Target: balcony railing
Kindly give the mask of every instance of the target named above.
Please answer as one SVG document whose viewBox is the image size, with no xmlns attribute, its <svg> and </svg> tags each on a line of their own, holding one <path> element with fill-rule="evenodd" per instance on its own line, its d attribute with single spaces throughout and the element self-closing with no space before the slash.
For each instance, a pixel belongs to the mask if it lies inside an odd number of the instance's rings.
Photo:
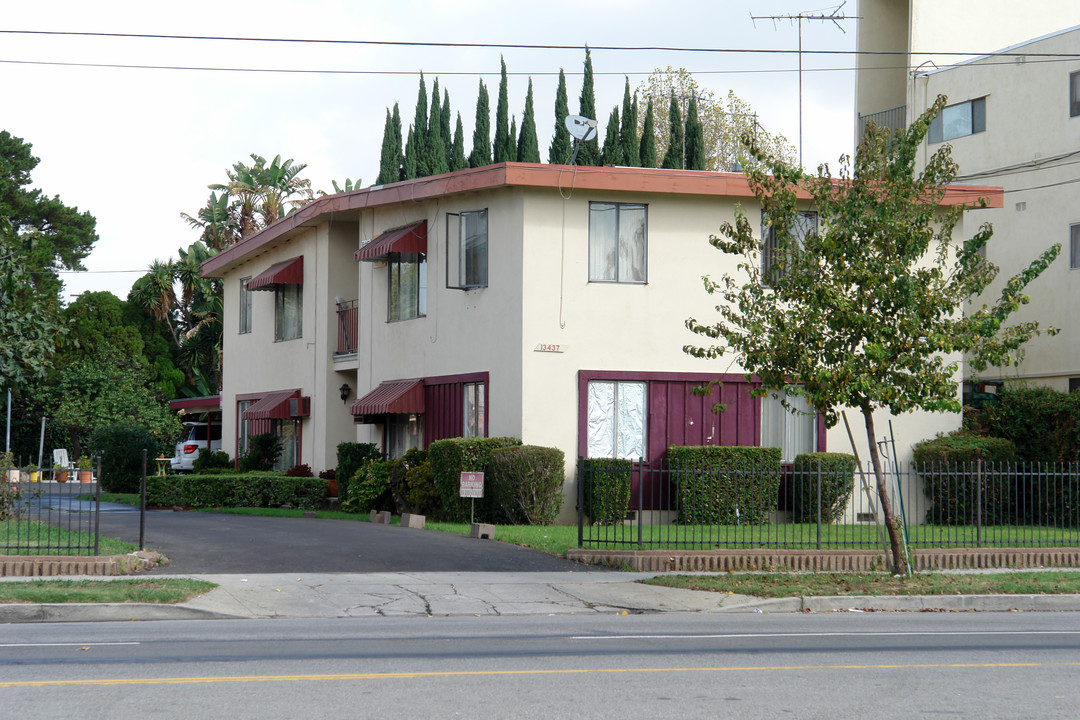
<svg viewBox="0 0 1080 720">
<path fill-rule="evenodd" d="M 358 309 L 356 300 L 337 302 L 338 329 L 335 356 L 355 354 L 357 350 L 358 322 Z"/>
<path fill-rule="evenodd" d="M 859 137 L 860 143 L 864 138 L 867 125 L 872 122 L 879 127 L 884 127 L 889 129 L 894 132 L 906 129 L 906 106 L 899 106 L 894 108 L 865 115 L 861 114 L 858 115 L 859 130 Z"/>
</svg>

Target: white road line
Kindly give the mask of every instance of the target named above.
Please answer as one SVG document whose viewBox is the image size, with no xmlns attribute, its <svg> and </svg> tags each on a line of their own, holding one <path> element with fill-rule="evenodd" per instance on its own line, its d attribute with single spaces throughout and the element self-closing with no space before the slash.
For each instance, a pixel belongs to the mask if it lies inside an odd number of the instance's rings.
<svg viewBox="0 0 1080 720">
<path fill-rule="evenodd" d="M 938 636 L 942 635 L 965 636 L 1014 635 L 1080 635 L 1080 630 L 1052 630 L 1038 631 L 1016 630 L 1004 630 L 1000 631 L 907 631 L 885 632 L 819 632 L 797 633 L 742 633 L 675 635 L 666 634 L 644 635 L 607 635 L 571 636 L 570 640 L 607 640 L 650 639 L 720 639 L 767 638 L 830 637 L 888 637 L 911 636 Z"/>
<path fill-rule="evenodd" d="M 84 642 L 80 643 L 0 643 L 0 648 L 14 648 L 19 647 L 23 648 L 30 647 L 90 647 L 113 646 L 122 646 L 141 645 L 141 642 Z"/>
</svg>

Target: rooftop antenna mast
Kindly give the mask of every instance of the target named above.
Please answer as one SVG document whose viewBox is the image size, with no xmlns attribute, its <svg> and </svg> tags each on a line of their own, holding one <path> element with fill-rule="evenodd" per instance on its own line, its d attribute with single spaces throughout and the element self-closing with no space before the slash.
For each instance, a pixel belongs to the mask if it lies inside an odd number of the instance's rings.
<svg viewBox="0 0 1080 720">
<path fill-rule="evenodd" d="M 855 17 L 846 17 L 841 10 L 846 4 L 846 0 L 839 5 L 825 10 L 803 12 L 793 15 L 765 15 L 757 16 L 750 14 L 756 28 L 756 20 L 763 20 L 767 19 L 773 21 L 774 27 L 777 21 L 786 20 L 790 22 L 797 22 L 798 30 L 799 93 L 799 133 L 798 144 L 800 169 L 803 165 L 802 118 L 803 118 L 802 105 L 803 92 L 802 87 L 802 78 L 803 74 L 802 63 L 802 31 L 803 21 L 811 21 L 832 22 L 839 29 L 846 34 L 838 21 L 859 19 Z"/>
</svg>

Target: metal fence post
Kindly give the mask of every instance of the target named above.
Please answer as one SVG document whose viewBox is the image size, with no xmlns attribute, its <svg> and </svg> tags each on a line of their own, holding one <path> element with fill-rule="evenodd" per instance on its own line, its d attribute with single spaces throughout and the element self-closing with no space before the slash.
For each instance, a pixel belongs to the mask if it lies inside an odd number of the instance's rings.
<svg viewBox="0 0 1080 720">
<path fill-rule="evenodd" d="M 981 537 L 982 523 L 982 485 L 983 479 L 982 462 L 981 458 L 976 460 L 976 514 L 975 518 L 976 532 L 976 547 L 982 547 Z"/>
<path fill-rule="evenodd" d="M 577 466 L 578 496 L 578 548 L 583 548 L 583 522 L 585 510 L 585 483 L 584 462 L 583 458 L 579 455 Z"/>
<path fill-rule="evenodd" d="M 146 471 L 147 449 L 143 447 L 142 452 L 142 463 L 140 491 L 140 522 L 139 545 L 141 551 L 145 551 L 145 527 L 146 505 Z"/>
<path fill-rule="evenodd" d="M 643 549 L 643 533 L 642 526 L 644 489 L 643 488 L 644 477 L 643 458 L 638 457 L 638 486 L 639 490 L 638 497 L 638 507 L 636 515 L 638 542 L 638 549 Z"/>
<path fill-rule="evenodd" d="M 817 464 L 816 484 L 817 502 L 817 549 L 821 549 L 821 499 L 821 464 L 819 460 Z"/>
<path fill-rule="evenodd" d="M 94 508 L 94 554 L 96 557 L 99 553 L 100 521 L 100 513 L 101 473 L 102 458 L 100 454 L 97 457 L 97 478 L 95 491 Z"/>
</svg>

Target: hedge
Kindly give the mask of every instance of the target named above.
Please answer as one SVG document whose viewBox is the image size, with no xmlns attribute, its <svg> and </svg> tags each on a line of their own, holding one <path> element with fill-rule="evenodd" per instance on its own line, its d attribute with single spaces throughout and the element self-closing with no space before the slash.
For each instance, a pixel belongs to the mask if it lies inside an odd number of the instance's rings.
<svg viewBox="0 0 1080 720">
<path fill-rule="evenodd" d="M 288 506 L 309 510 L 319 507 L 327 493 L 327 480 L 315 478 L 290 478 L 280 474 L 263 472 L 234 475 L 172 475 L 147 477 L 147 505 L 166 507 L 175 506 L 197 508 L 228 507 L 267 507 L 272 508 Z"/>
<path fill-rule="evenodd" d="M 467 521 L 470 517 L 470 500 L 459 498 L 460 472 L 487 472 L 492 453 L 499 448 L 522 445 L 521 439 L 507 437 L 489 438 L 452 438 L 435 441 L 428 448 L 428 456 L 435 485 L 439 493 L 446 519 L 458 522 Z M 491 492 L 485 491 L 485 497 L 476 504 L 476 521 L 493 523 L 503 519 Z"/>
<path fill-rule="evenodd" d="M 770 511 L 776 510 L 781 474 L 781 452 L 780 448 L 729 446 L 701 446 L 687 447 L 671 446 L 667 453 L 672 480 L 677 489 L 679 505 L 677 521 L 682 524 L 763 524 L 768 522 Z"/>
<path fill-rule="evenodd" d="M 376 444 L 370 443 L 343 442 L 337 445 L 337 463 L 336 470 L 339 498 L 349 498 L 349 485 L 357 470 L 372 461 L 385 459 L 383 455 Z"/>
<path fill-rule="evenodd" d="M 853 455 L 841 453 L 815 452 L 797 455 L 793 464 L 790 488 L 794 523 L 817 522 L 820 493 L 821 522 L 830 524 L 842 519 L 845 508 L 853 492 L 855 483 L 856 460 Z"/>
<path fill-rule="evenodd" d="M 947 525 L 965 525 L 980 522 L 994 524 L 1015 522 L 1017 517 L 1015 468 L 1016 452 L 1014 444 L 1007 439 L 985 437 L 966 432 L 957 432 L 915 444 L 913 455 L 917 470 L 924 482 L 923 492 L 930 501 L 925 517 L 927 523 Z M 978 484 L 978 461 L 982 461 L 981 488 Z M 981 513 L 977 514 L 976 508 L 981 498 Z"/>
<path fill-rule="evenodd" d="M 560 449 L 548 447 L 523 445 L 497 449 L 491 454 L 489 487 L 502 513 L 511 524 L 550 525 L 554 523 L 562 506 L 562 489 L 565 479 L 565 455 Z"/>
<path fill-rule="evenodd" d="M 578 481 L 583 483 L 584 503 L 583 511 L 591 523 L 601 525 L 611 525 L 622 521 L 627 516 L 631 491 L 631 475 L 632 461 L 628 459 L 608 458 L 582 458 L 581 463 L 581 476 Z"/>
<path fill-rule="evenodd" d="M 146 473 L 151 476 L 154 472 L 154 459 L 162 453 L 162 445 L 143 427 L 107 426 L 99 428 L 92 433 L 89 442 L 93 455 L 102 455 L 101 474 L 101 486 L 103 490 L 119 493 L 136 493 L 140 491 L 141 479 L 143 471 L 143 449 L 146 449 Z"/>
<path fill-rule="evenodd" d="M 1080 393 L 1066 393 L 1047 388 L 1007 387 L 991 401 L 986 404 L 981 412 L 972 411 L 971 423 L 987 435 L 1011 440 L 1015 444 L 1017 460 L 1037 462 L 1080 462 Z"/>
<path fill-rule="evenodd" d="M 352 512 L 366 512 L 370 510 L 381 510 L 392 509 L 393 501 L 390 491 L 390 474 L 397 461 L 375 460 L 366 463 L 356 470 L 347 486 L 347 494 L 342 494 L 339 480 L 339 496 L 344 497 L 342 509 Z"/>
</svg>

